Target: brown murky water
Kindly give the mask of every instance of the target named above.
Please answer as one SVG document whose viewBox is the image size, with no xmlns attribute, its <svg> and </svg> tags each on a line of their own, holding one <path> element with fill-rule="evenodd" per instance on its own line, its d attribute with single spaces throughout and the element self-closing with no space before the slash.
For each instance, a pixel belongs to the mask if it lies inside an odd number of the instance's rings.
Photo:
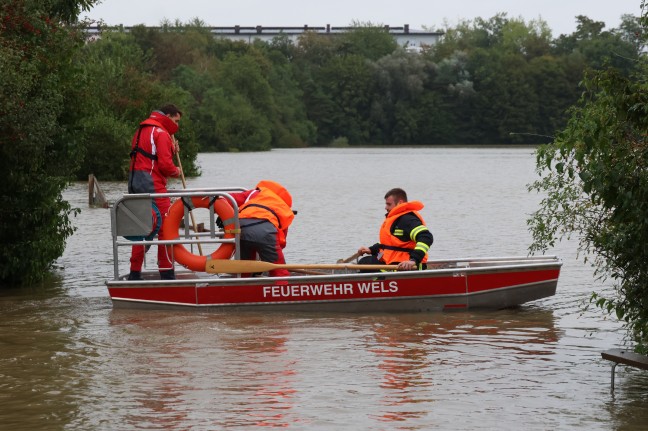
<svg viewBox="0 0 648 431">
<path fill-rule="evenodd" d="M 618 367 L 616 394 L 610 395 L 610 364 L 600 359 L 600 351 L 624 344 L 618 323 L 604 318 L 598 310 L 581 311 L 592 290 L 608 289 L 591 280 L 591 269 L 576 260 L 573 244 L 562 244 L 552 252 L 565 260 L 557 295 L 510 311 L 383 315 L 279 314 L 113 310 L 103 282 L 112 275 L 109 211 L 87 208 L 87 185 L 81 182 L 68 190 L 65 197 L 83 210 L 75 222 L 78 232 L 70 239 L 54 284 L 0 294 L 0 429 L 131 430 L 239 430 L 281 428 L 300 430 L 554 429 L 619 430 L 645 429 L 648 418 L 648 373 Z M 427 205 L 422 212 L 435 237 L 431 258 L 524 255 L 529 241 L 525 221 L 540 199 L 527 193 L 525 185 L 534 179 L 534 159 L 531 148 L 411 148 L 407 149 L 313 149 L 244 154 L 201 154 L 202 177 L 188 181 L 190 187 L 219 185 L 251 187 L 264 178 L 280 181 L 292 192 L 298 213 L 286 251 L 288 262 L 332 263 L 375 241 L 383 213 L 383 194 L 396 185 Z M 112 200 L 125 190 L 125 183 L 101 183 Z"/>
</svg>

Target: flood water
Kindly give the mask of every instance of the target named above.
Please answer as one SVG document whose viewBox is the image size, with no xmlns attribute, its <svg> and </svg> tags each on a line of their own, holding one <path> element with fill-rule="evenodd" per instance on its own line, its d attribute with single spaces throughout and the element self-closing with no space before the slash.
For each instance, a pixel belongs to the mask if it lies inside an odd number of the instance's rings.
<svg viewBox="0 0 648 431">
<path fill-rule="evenodd" d="M 574 243 L 562 243 L 552 252 L 564 261 L 557 295 L 509 311 L 412 314 L 225 313 L 200 311 L 138 311 L 113 309 L 104 282 L 113 274 L 109 210 L 87 207 L 87 183 L 77 183 L 64 196 L 83 211 L 74 221 L 78 231 L 70 238 L 54 284 L 0 293 L 0 430 L 100 430 L 242 430 L 280 428 L 299 430 L 399 430 L 548 429 L 621 430 L 647 429 L 648 417 L 648 373 L 618 366 L 615 395 L 610 393 L 610 364 L 600 358 L 600 351 L 624 345 L 624 336 L 619 324 L 596 309 L 582 309 L 593 290 L 608 291 L 609 287 L 593 281 L 591 268 L 577 260 Z M 227 186 L 253 187 L 261 178 L 279 181 L 291 191 L 298 214 L 289 235 L 286 256 L 288 263 L 332 263 L 353 254 L 359 246 L 375 243 L 384 213 L 384 192 L 393 187 L 403 187 L 412 199 L 425 203 L 422 213 L 435 238 L 430 259 L 526 255 L 530 238 L 525 221 L 541 200 L 525 188 L 535 178 L 533 148 L 383 148 L 379 149 L 303 149 L 241 154 L 200 154 L 201 177 L 188 180 L 188 187 Z M 100 183 L 111 201 L 125 192 L 126 183 Z"/>
</svg>

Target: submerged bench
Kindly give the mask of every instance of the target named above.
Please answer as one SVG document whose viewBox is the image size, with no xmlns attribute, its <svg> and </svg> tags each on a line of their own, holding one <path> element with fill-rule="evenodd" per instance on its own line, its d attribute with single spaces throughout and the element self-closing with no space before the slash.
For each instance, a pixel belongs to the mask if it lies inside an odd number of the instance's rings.
<svg viewBox="0 0 648 431">
<path fill-rule="evenodd" d="M 612 349 L 601 353 L 602 358 L 613 362 L 611 373 L 611 391 L 614 392 L 615 369 L 618 364 L 626 365 L 641 369 L 648 370 L 648 356 L 641 355 L 628 350 L 620 349 Z"/>
</svg>

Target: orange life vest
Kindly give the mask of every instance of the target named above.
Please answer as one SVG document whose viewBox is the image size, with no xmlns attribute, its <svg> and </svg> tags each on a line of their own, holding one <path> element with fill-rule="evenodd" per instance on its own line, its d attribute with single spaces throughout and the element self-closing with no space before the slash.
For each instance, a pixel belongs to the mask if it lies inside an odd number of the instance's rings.
<svg viewBox="0 0 648 431">
<path fill-rule="evenodd" d="M 416 242 L 410 239 L 409 241 L 402 241 L 391 233 L 391 228 L 394 222 L 401 216 L 410 212 L 416 215 L 420 219 L 422 224 L 425 225 L 423 217 L 417 212 L 425 206 L 419 201 L 410 201 L 398 205 L 389 212 L 381 227 L 379 238 L 381 247 L 379 251 L 383 254 L 380 259 L 387 264 L 406 261 L 410 259 L 410 250 L 416 249 Z M 427 252 L 421 262 L 422 263 L 427 262 Z"/>
<path fill-rule="evenodd" d="M 240 218 L 249 218 L 269 220 L 277 229 L 279 242 L 282 248 L 286 245 L 286 240 L 287 230 L 294 218 L 294 214 L 289 205 L 286 201 L 293 202 L 289 193 L 277 183 L 266 181 L 257 184 L 259 192 L 254 194 L 251 198 L 240 207 L 239 214 Z M 281 187 L 281 195 L 276 193 L 273 189 L 275 184 Z"/>
</svg>

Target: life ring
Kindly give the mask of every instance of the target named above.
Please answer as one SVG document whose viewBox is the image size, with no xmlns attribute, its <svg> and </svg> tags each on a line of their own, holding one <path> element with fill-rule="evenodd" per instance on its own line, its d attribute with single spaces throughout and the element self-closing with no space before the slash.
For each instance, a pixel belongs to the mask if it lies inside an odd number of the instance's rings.
<svg viewBox="0 0 648 431">
<path fill-rule="evenodd" d="M 174 260 L 189 269 L 198 272 L 205 272 L 207 259 L 230 259 L 234 251 L 234 243 L 223 243 L 210 255 L 199 255 L 193 254 L 187 250 L 183 244 L 173 244 L 173 254 Z M 191 198 L 191 205 L 190 209 L 199 208 L 208 208 L 213 205 L 215 213 L 226 223 L 231 222 L 224 229 L 225 233 L 224 238 L 234 238 L 234 211 L 232 207 L 226 199 L 216 199 L 212 197 L 204 196 L 195 196 Z M 177 200 L 172 204 L 164 221 L 161 232 L 160 239 L 165 240 L 172 240 L 180 238 L 179 232 L 180 224 L 184 217 L 184 209 L 185 205 L 189 206 L 189 202 L 185 198 Z"/>
</svg>

